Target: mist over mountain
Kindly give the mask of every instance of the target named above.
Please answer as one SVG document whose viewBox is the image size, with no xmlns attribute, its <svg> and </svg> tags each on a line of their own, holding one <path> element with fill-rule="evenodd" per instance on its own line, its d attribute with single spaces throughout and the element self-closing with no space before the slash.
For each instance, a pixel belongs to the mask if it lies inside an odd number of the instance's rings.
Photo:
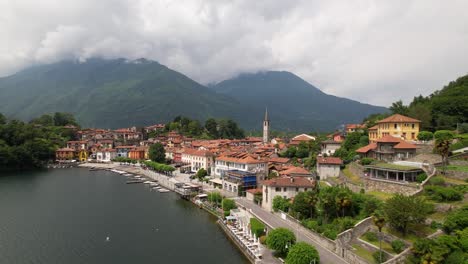
<svg viewBox="0 0 468 264">
<path fill-rule="evenodd" d="M 51 113 L 56 111 L 73 113 L 81 124 L 86 127 L 103 127 L 114 128 L 134 125 L 140 126 L 169 121 L 179 114 L 203 121 L 209 117 L 234 119 L 246 130 L 260 130 L 265 108 L 268 108 L 273 129 L 295 131 L 317 131 L 332 130 L 343 123 L 358 122 L 371 113 L 384 112 L 385 108 L 364 104 L 354 101 L 325 94 L 315 87 L 290 72 L 262 72 L 254 74 L 244 74 L 208 87 L 200 84 L 182 74 L 156 62 L 143 59 L 130 61 L 125 59 L 89 59 L 84 62 L 66 61 L 51 64 L 35 66 L 0 79 L 0 112 L 12 118 L 27 120 L 45 113 Z"/>
</svg>

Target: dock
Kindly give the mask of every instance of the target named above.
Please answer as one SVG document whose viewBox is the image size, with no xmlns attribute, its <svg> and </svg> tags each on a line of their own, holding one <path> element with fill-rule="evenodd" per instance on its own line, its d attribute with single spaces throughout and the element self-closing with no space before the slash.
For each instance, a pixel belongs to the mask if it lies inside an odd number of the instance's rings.
<svg viewBox="0 0 468 264">
<path fill-rule="evenodd" d="M 132 184 L 143 183 L 143 181 L 141 180 L 129 180 L 131 181 L 127 181 L 126 184 Z"/>
</svg>

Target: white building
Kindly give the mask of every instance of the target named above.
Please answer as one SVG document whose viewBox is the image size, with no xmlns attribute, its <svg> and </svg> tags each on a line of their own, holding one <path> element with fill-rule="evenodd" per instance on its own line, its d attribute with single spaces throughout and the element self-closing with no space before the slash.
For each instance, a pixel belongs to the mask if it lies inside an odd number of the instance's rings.
<svg viewBox="0 0 468 264">
<path fill-rule="evenodd" d="M 322 142 L 321 147 L 321 154 L 323 155 L 327 154 L 326 155 L 330 156 L 334 154 L 336 150 L 340 148 L 342 143 L 331 140 L 326 140 Z"/>
<path fill-rule="evenodd" d="M 109 162 L 118 156 L 115 149 L 103 149 L 96 152 L 96 160 L 99 162 Z"/>
<path fill-rule="evenodd" d="M 202 168 L 208 171 L 210 171 L 213 165 L 213 153 L 210 152 L 205 150 L 188 149 L 184 149 L 184 150 L 181 155 L 181 160 L 182 162 L 190 165 L 192 171 L 196 172 Z"/>
<path fill-rule="evenodd" d="M 317 175 L 321 178 L 319 179 L 323 180 L 329 177 L 338 177 L 340 172 L 340 167 L 343 163 L 341 159 L 336 157 L 317 157 Z"/>
<path fill-rule="evenodd" d="M 268 162 L 265 160 L 259 158 L 255 158 L 249 154 L 241 152 L 243 153 L 233 153 L 219 156 L 216 160 L 215 163 L 214 175 L 221 177 L 225 175 L 227 171 L 232 170 L 237 170 L 247 172 L 257 173 L 259 175 L 266 176 L 268 171 Z M 262 178 L 258 180 L 264 180 Z"/>
<path fill-rule="evenodd" d="M 297 193 L 306 191 L 311 190 L 315 187 L 316 181 L 310 178 L 304 177 L 284 177 L 282 178 L 276 178 L 268 180 L 262 182 L 262 207 L 268 211 L 273 211 L 272 206 L 274 197 L 279 196 L 288 199 L 295 197 Z"/>
<path fill-rule="evenodd" d="M 268 118 L 268 112 L 266 108 L 265 115 L 263 123 L 263 138 L 262 140 L 264 144 L 267 144 L 269 141 L 269 132 L 270 122 Z"/>
</svg>

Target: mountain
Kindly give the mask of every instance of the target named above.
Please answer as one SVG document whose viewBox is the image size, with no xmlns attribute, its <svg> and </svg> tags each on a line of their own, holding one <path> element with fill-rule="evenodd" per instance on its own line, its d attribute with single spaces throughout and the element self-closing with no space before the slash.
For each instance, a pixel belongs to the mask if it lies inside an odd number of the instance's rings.
<svg viewBox="0 0 468 264">
<path fill-rule="evenodd" d="M 7 77 L 0 78 L 0 112 L 10 117 L 27 120 L 45 113 L 60 112 L 68 112 L 73 113 L 82 126 L 115 128 L 135 125 L 139 126 L 172 120 L 176 115 L 183 115 L 195 119 L 204 120 L 210 117 L 221 118 L 231 118 L 236 121 L 245 129 L 260 130 L 265 109 L 267 106 L 273 129 L 295 131 L 314 131 L 333 130 L 342 123 L 359 122 L 369 114 L 386 111 L 385 108 L 373 106 L 346 99 L 328 95 L 289 72 L 268 72 L 253 74 L 244 74 L 232 79 L 213 85 L 209 88 L 198 83 L 184 75 L 156 62 L 143 59 L 131 61 L 123 59 L 90 59 L 84 62 L 66 61 L 32 67 Z"/>
<path fill-rule="evenodd" d="M 0 112 L 12 117 L 27 120 L 44 113 L 49 113 L 57 111 L 73 113 L 82 126 L 105 127 L 122 127 L 134 125 L 145 125 L 172 120 L 176 115 L 182 115 L 201 120 L 214 116 L 221 117 L 229 116 L 237 118 L 238 103 L 226 96 L 217 94 L 187 77 L 156 62 L 143 59 L 132 61 L 121 59 L 112 60 L 90 59 L 83 63 L 67 61 L 46 65 L 36 66 L 0 80 Z"/>
<path fill-rule="evenodd" d="M 244 105 L 253 108 L 250 110 L 256 113 L 260 112 L 267 107 L 270 116 L 273 129 L 282 129 L 289 128 L 292 130 L 298 130 L 305 129 L 309 131 L 319 130 L 320 131 L 334 129 L 343 123 L 361 122 L 363 118 L 370 114 L 377 113 L 386 112 L 387 108 L 374 106 L 347 99 L 326 94 L 317 88 L 292 73 L 283 71 L 269 71 L 252 74 L 243 74 L 232 79 L 221 82 L 215 85 L 209 87 L 220 94 L 226 95 L 234 98 Z"/>
</svg>

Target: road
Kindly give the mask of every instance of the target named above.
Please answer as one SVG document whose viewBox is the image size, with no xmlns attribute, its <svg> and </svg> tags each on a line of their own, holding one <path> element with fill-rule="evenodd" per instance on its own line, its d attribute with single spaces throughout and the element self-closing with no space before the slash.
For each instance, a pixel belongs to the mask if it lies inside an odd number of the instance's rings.
<svg viewBox="0 0 468 264">
<path fill-rule="evenodd" d="M 312 245 L 316 248 L 319 253 L 320 257 L 320 263 L 325 264 L 346 264 L 347 262 L 338 256 L 334 253 L 322 246 L 313 239 L 306 231 L 298 229 L 297 226 L 293 224 L 288 221 L 283 219 L 277 215 L 268 212 L 252 202 L 247 200 L 244 198 L 237 198 L 236 202 L 247 209 L 258 218 L 269 226 L 275 228 L 282 227 L 287 228 L 293 231 L 296 235 L 297 240 L 305 242 Z"/>
</svg>

